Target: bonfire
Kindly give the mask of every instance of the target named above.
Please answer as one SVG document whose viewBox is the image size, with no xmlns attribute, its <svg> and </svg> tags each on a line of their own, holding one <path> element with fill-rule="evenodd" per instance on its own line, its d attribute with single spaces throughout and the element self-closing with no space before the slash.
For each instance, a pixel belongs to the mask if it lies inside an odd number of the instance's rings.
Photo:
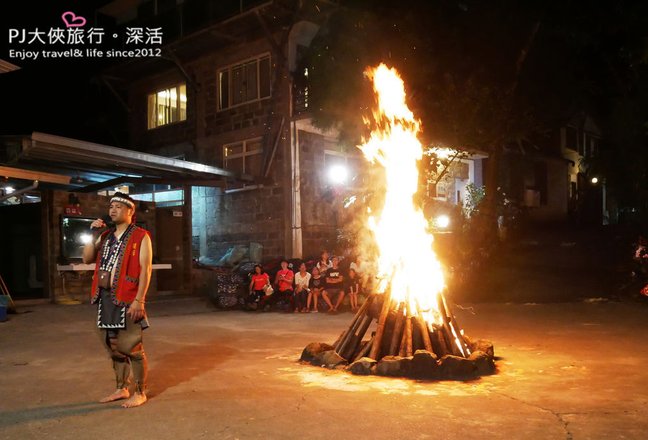
<svg viewBox="0 0 648 440">
<path fill-rule="evenodd" d="M 372 128 L 370 137 L 359 147 L 369 161 L 384 168 L 385 201 L 379 214 L 368 218 L 368 224 L 379 252 L 377 286 L 355 315 L 350 325 L 333 344 L 311 343 L 304 349 L 301 360 L 335 369 L 343 367 L 357 374 L 375 374 L 432 378 L 462 377 L 494 372 L 493 347 L 489 341 L 472 341 L 464 335 L 444 296 L 446 288 L 442 266 L 433 249 L 433 238 L 423 213 L 414 203 L 419 178 L 418 165 L 423 156 L 423 148 L 418 138 L 420 124 L 406 104 L 406 95 L 403 81 L 396 70 L 381 63 L 378 67 L 366 69 L 366 75 L 373 83 L 376 99 L 373 117 L 364 121 Z M 375 328 L 368 339 L 363 339 L 375 322 Z"/>
</svg>

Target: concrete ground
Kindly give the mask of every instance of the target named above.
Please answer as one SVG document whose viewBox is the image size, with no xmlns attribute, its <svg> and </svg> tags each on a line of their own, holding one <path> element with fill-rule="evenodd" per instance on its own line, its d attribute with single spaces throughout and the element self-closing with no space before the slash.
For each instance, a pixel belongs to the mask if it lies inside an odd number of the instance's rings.
<svg viewBox="0 0 648 440">
<path fill-rule="evenodd" d="M 350 322 L 352 315 L 219 312 L 196 297 L 150 301 L 149 311 L 152 327 L 146 331 L 145 342 L 150 361 L 150 401 L 140 408 L 122 409 L 118 403 L 100 404 L 96 401 L 113 390 L 112 369 L 93 331 L 94 306 L 86 305 L 23 305 L 0 326 L 0 439 L 114 439 L 117 434 L 124 439 L 290 439 L 294 438 L 455 439 L 505 438 L 520 439 L 644 439 L 648 437 L 648 350 L 645 339 L 648 329 L 648 307 L 642 303 L 601 301 L 533 304 L 477 304 L 455 309 L 459 321 L 469 336 L 493 340 L 499 373 L 471 381 L 418 382 L 410 380 L 355 376 L 297 363 L 302 347 L 313 341 L 332 342 Z"/>
</svg>

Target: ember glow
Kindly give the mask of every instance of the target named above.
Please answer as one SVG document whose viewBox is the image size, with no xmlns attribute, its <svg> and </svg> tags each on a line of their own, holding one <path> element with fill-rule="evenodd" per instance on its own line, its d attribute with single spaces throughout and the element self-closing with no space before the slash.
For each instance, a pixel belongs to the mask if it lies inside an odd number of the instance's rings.
<svg viewBox="0 0 648 440">
<path fill-rule="evenodd" d="M 377 107 L 373 112 L 373 126 L 377 127 L 363 145 L 359 146 L 368 160 L 378 163 L 385 168 L 386 183 L 385 203 L 379 216 L 369 218 L 369 225 L 374 234 L 379 250 L 379 294 L 390 290 L 393 309 L 405 304 L 404 312 L 411 316 L 420 314 L 429 325 L 442 323 L 439 305 L 445 285 L 442 267 L 432 248 L 433 236 L 427 232 L 427 223 L 421 210 L 416 207 L 413 198 L 417 190 L 419 173 L 418 164 L 422 158 L 424 149 L 418 139 L 420 124 L 407 105 L 404 84 L 396 70 L 381 64 L 375 68 L 370 68 L 364 73 L 371 79 L 377 98 Z"/>
</svg>

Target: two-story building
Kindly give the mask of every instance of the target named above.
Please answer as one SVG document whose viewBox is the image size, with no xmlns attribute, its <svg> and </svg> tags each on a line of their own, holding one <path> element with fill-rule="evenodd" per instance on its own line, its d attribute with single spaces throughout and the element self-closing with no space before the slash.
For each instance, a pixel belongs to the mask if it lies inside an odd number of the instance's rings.
<svg viewBox="0 0 648 440">
<path fill-rule="evenodd" d="M 134 16 L 133 8 L 119 9 L 120 2 L 109 3 L 99 11 L 111 16 L 123 27 L 163 26 L 165 37 L 162 57 L 124 62 L 104 72 L 110 87 L 128 108 L 130 148 L 221 167 L 251 178 L 248 182 L 225 178 L 214 187 L 194 186 L 191 195 L 194 256 L 217 258 L 233 245 L 262 244 L 264 257 L 316 255 L 321 249 L 335 246 L 337 209 L 340 204 L 329 175 L 342 164 L 352 173 L 361 162 L 355 148 L 345 148 L 338 144 L 335 133 L 324 133 L 312 126 L 308 117 L 307 72 L 297 72 L 297 61 L 301 51 L 308 45 L 337 3 L 329 1 L 291 1 L 237 2 L 230 11 L 222 2 L 187 1 L 177 4 L 144 2 Z"/>
</svg>

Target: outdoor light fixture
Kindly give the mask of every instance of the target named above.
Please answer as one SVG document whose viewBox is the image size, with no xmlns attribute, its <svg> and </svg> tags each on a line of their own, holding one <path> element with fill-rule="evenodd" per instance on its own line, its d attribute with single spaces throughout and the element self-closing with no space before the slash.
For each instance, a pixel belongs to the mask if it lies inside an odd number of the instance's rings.
<svg viewBox="0 0 648 440">
<path fill-rule="evenodd" d="M 591 183 L 593 184 L 597 184 L 599 181 L 598 177 L 594 177 L 591 179 Z"/>
<path fill-rule="evenodd" d="M 448 227 L 450 224 L 450 220 L 449 216 L 445 215 L 439 215 L 434 219 L 434 223 L 436 227 L 444 229 Z"/>
<path fill-rule="evenodd" d="M 334 165 L 329 168 L 328 175 L 330 181 L 334 184 L 343 184 L 347 182 L 348 176 L 348 170 L 346 166 L 337 164 L 339 165 Z"/>
</svg>

